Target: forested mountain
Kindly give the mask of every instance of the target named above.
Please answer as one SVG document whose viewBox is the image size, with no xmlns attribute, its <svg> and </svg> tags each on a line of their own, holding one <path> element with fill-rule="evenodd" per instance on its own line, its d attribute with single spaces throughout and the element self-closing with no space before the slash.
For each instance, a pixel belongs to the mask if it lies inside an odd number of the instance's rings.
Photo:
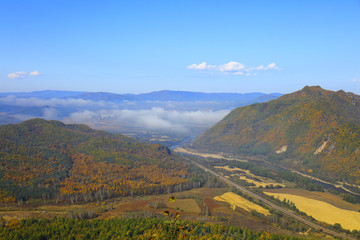
<svg viewBox="0 0 360 240">
<path fill-rule="evenodd" d="M 187 167 L 174 156 L 167 147 L 157 144 L 151 144 L 141 143 L 123 135 L 94 130 L 84 125 L 66 125 L 58 121 L 48 121 L 40 119 L 33 119 L 17 124 L 0 126 L 0 202 L 4 203 L 35 198 L 48 198 L 66 199 L 70 201 L 102 199 L 115 196 L 121 196 L 145 194 L 151 194 L 184 189 L 189 187 Z"/>
<path fill-rule="evenodd" d="M 317 86 L 311 87 L 307 86 L 301 90 L 291 94 L 284 95 L 275 100 L 264 103 L 255 104 L 235 109 L 222 120 L 195 140 L 192 146 L 195 148 L 232 153 L 264 156 L 269 160 L 290 166 L 304 172 L 329 179 L 343 180 L 350 183 L 360 184 L 360 154 L 359 150 L 360 142 L 360 97 L 352 93 L 347 93 L 341 90 L 336 92 L 325 90 Z"/>
</svg>

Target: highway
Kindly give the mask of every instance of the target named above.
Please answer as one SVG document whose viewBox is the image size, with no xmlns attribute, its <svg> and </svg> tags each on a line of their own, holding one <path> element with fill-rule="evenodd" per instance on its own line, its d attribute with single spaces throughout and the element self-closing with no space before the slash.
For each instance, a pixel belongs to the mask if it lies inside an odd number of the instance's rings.
<svg viewBox="0 0 360 240">
<path fill-rule="evenodd" d="M 242 192 L 255 199 L 257 199 L 261 201 L 272 208 L 277 210 L 290 217 L 311 227 L 311 228 L 320 230 L 330 235 L 344 239 L 348 239 L 355 240 L 355 238 L 349 237 L 345 235 L 331 230 L 323 227 L 308 220 L 304 218 L 299 216 L 285 208 L 283 208 L 258 195 L 250 191 L 244 187 L 237 184 L 233 182 L 221 175 L 192 160 L 188 159 L 186 160 L 189 160 L 197 166 L 205 171 L 209 172 L 210 173 L 226 183 L 230 185 L 235 187 Z"/>
</svg>

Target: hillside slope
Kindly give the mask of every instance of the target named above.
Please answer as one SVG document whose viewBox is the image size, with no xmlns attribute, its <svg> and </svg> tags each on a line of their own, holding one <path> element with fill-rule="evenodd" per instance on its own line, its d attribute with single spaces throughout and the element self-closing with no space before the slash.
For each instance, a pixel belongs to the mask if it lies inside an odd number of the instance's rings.
<svg viewBox="0 0 360 240">
<path fill-rule="evenodd" d="M 268 160 L 282 163 L 302 171 L 329 179 L 343 180 L 352 183 L 360 184 L 360 154 L 359 150 L 360 142 L 360 96 L 342 91 L 335 92 L 325 90 L 317 86 L 313 87 L 306 87 L 301 90 L 291 94 L 284 95 L 277 99 L 265 103 L 255 104 L 235 109 L 222 120 L 195 140 L 192 147 L 212 151 L 219 151 L 238 154 L 244 154 L 265 156 Z"/>
<path fill-rule="evenodd" d="M 175 188 L 187 183 L 185 177 L 187 173 L 187 167 L 172 156 L 170 150 L 162 145 L 141 143 L 135 140 L 119 134 L 111 134 L 106 132 L 94 130 L 84 125 L 66 125 L 58 121 L 48 121 L 40 119 L 33 119 L 17 124 L 0 126 L 0 202 L 4 203 L 19 200 L 27 200 L 33 198 L 52 199 L 50 198 L 67 199 L 72 201 L 83 200 L 98 200 L 115 196 L 123 196 L 141 194 L 157 193 L 165 191 L 171 191 Z"/>
</svg>

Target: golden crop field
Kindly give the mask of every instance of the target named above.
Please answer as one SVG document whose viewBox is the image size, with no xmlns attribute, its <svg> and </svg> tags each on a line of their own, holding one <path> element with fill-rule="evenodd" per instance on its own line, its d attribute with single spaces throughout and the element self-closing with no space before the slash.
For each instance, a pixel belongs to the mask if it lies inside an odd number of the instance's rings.
<svg viewBox="0 0 360 240">
<path fill-rule="evenodd" d="M 261 178 L 262 182 L 247 178 L 246 176 L 240 176 L 240 179 L 243 180 L 248 181 L 246 182 L 253 183 L 256 187 L 260 187 L 260 186 L 264 188 L 267 186 L 273 185 L 274 186 L 278 186 L 285 187 L 285 185 L 283 184 L 277 183 L 270 180 L 264 179 L 266 178 Z"/>
<path fill-rule="evenodd" d="M 286 199 L 294 203 L 299 210 L 304 212 L 316 219 L 320 221 L 332 224 L 339 223 L 344 229 L 353 230 L 360 230 L 360 212 L 353 211 L 342 209 L 328 203 L 321 201 L 299 196 L 289 194 L 264 192 L 265 194 L 273 196 L 281 200 Z"/>
<path fill-rule="evenodd" d="M 244 180 L 250 183 L 253 183 L 256 187 L 260 187 L 260 186 L 264 188 L 267 186 L 273 185 L 274 186 L 278 186 L 285 187 L 285 185 L 283 184 L 277 183 L 270 179 L 263 177 L 255 175 L 248 170 L 241 169 L 236 167 L 232 168 L 231 168 L 228 166 L 214 166 L 214 168 L 218 169 L 222 169 L 226 170 L 230 172 L 237 171 L 242 171 L 244 175 L 239 177 L 242 180 Z M 254 178 L 258 179 L 261 181 L 254 180 Z"/>
<path fill-rule="evenodd" d="M 341 196 L 332 194 L 329 192 L 323 192 L 309 191 L 304 189 L 294 188 L 281 188 L 279 189 L 268 189 L 264 190 L 265 192 L 276 193 L 281 193 L 294 195 L 308 198 L 316 200 L 325 202 L 339 208 L 348 210 L 353 211 L 360 211 L 360 205 L 347 202 L 347 201 L 343 200 Z"/>
<path fill-rule="evenodd" d="M 228 166 L 214 166 L 215 169 L 223 169 L 231 172 L 236 171 L 240 171 L 247 172 L 245 171 L 249 172 L 248 170 L 244 170 L 236 167 L 231 168 Z"/>
<path fill-rule="evenodd" d="M 220 201 L 226 202 L 230 204 L 233 208 L 238 207 L 250 212 L 253 210 L 255 210 L 265 215 L 270 215 L 269 211 L 266 209 L 234 193 L 230 192 L 227 192 L 223 194 L 224 195 L 214 197 L 215 200 Z"/>
</svg>

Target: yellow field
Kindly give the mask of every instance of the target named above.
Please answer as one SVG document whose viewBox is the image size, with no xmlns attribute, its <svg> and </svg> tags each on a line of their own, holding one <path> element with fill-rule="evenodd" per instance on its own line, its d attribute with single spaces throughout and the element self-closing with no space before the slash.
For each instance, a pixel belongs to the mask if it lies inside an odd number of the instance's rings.
<svg viewBox="0 0 360 240">
<path fill-rule="evenodd" d="M 233 208 L 238 207 L 250 212 L 253 210 L 255 210 L 265 215 L 269 215 L 270 214 L 268 210 L 236 194 L 231 192 L 227 192 L 227 193 L 222 194 L 224 195 L 214 197 L 215 200 L 220 201 L 226 202 L 230 204 Z"/>
<path fill-rule="evenodd" d="M 214 166 L 215 169 L 223 169 L 231 172 L 236 171 L 241 171 L 245 172 L 249 170 L 244 170 L 236 167 L 232 168 L 231 168 L 228 166 Z"/>
<path fill-rule="evenodd" d="M 276 193 L 280 193 L 294 195 L 308 198 L 316 200 L 325 202 L 338 208 L 358 212 L 356 211 L 360 211 L 360 205 L 358 204 L 354 204 L 344 201 L 339 195 L 335 195 L 328 192 L 323 192 L 309 191 L 304 189 L 294 188 L 282 188 L 280 189 L 268 189 L 264 190 L 265 192 Z"/>
<path fill-rule="evenodd" d="M 278 186 L 285 187 L 285 185 L 283 184 L 277 183 L 270 180 L 271 181 L 267 180 L 269 179 L 261 178 L 262 182 L 247 178 L 246 176 L 240 176 L 240 179 L 243 180 L 248 181 L 246 182 L 253 183 L 256 187 L 260 187 L 260 186 L 264 188 L 267 186 L 273 185 L 274 186 Z"/>
<path fill-rule="evenodd" d="M 360 230 L 360 213 L 358 212 L 342 209 L 334 206 L 325 202 L 312 199 L 304 197 L 293 195 L 280 193 L 276 193 L 264 192 L 266 194 L 273 196 L 282 200 L 285 198 L 290 201 L 294 203 L 299 210 L 307 213 L 307 214 L 320 221 L 332 224 L 339 223 L 344 229 L 355 230 L 353 229 Z"/>
<path fill-rule="evenodd" d="M 231 168 L 228 166 L 214 166 L 214 168 L 219 169 L 223 169 L 231 172 L 236 171 L 241 171 L 247 176 L 240 176 L 239 178 L 242 180 L 244 180 L 250 183 L 253 183 L 256 187 L 260 187 L 260 186 L 264 188 L 267 186 L 273 185 L 274 186 L 278 186 L 285 187 L 285 185 L 283 184 L 277 183 L 273 181 L 270 179 L 252 174 L 249 170 L 244 170 L 239 168 L 233 167 L 235 168 Z M 255 178 L 261 180 L 259 181 L 258 181 L 251 178 Z"/>
</svg>

